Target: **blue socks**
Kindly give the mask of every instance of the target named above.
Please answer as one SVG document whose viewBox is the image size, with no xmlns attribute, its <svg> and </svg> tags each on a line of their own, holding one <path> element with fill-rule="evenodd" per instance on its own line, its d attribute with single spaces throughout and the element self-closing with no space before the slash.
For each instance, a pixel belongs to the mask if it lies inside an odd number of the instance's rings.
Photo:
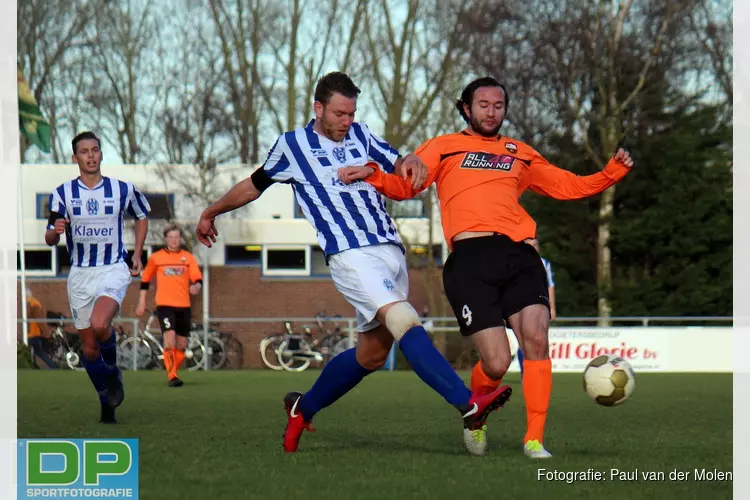
<svg viewBox="0 0 750 500">
<path fill-rule="evenodd" d="M 517 351 L 516 357 L 517 357 L 520 369 L 521 375 L 522 378 L 523 374 L 523 364 L 524 358 L 522 350 L 519 348 Z"/>
<path fill-rule="evenodd" d="M 84 356 L 82 361 L 87 373 L 99 396 L 100 404 L 107 404 L 108 401 L 106 385 L 106 377 L 110 371 L 101 356 L 94 360 L 90 360 Z"/>
<path fill-rule="evenodd" d="M 422 326 L 415 326 L 408 330 L 398 345 L 415 373 L 449 403 L 459 409 L 468 407 L 471 396 L 471 392 L 446 360 L 434 346 Z M 332 404 L 353 388 L 366 376 L 373 372 L 362 367 L 356 360 L 356 348 L 351 348 L 331 360 L 325 367 L 311 389 L 300 398 L 298 408 L 305 421 L 311 421 L 315 414 Z"/>
<path fill-rule="evenodd" d="M 323 409 L 329 406 L 339 399 L 358 384 L 363 378 L 373 372 L 362 367 L 356 360 L 356 348 L 351 348 L 336 356 L 325 366 L 313 387 L 301 397 L 297 407 L 305 421 L 311 421 L 314 415 Z"/>
<path fill-rule="evenodd" d="M 109 339 L 102 343 L 99 343 L 100 355 L 95 360 L 91 360 L 83 356 L 82 363 L 99 396 L 100 404 L 107 404 L 108 400 L 107 394 L 106 383 L 107 376 L 120 370 L 117 365 L 116 335 L 113 331 Z"/>
<path fill-rule="evenodd" d="M 112 331 L 110 338 L 104 342 L 99 344 L 99 348 L 103 359 L 106 365 L 112 367 L 116 367 L 117 363 L 117 353 L 116 334 Z"/>
<path fill-rule="evenodd" d="M 421 326 L 414 326 L 403 336 L 399 343 L 400 348 L 415 373 L 426 383 L 443 397 L 450 404 L 458 408 L 467 407 L 471 398 L 471 392 L 467 387 L 448 362 L 434 346 L 429 338 L 425 329 Z"/>
</svg>

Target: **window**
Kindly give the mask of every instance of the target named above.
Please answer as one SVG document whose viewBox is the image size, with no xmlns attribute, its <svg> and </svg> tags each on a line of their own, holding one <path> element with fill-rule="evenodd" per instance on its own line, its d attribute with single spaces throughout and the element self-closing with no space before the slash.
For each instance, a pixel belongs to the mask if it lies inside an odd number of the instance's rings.
<svg viewBox="0 0 750 500">
<path fill-rule="evenodd" d="M 36 193 L 36 219 L 43 220 L 47 220 L 49 217 L 49 193 Z"/>
<path fill-rule="evenodd" d="M 262 247 L 259 245 L 225 245 L 225 265 L 260 265 L 262 257 Z"/>
<path fill-rule="evenodd" d="M 313 246 L 311 249 L 311 276 L 330 276 L 330 268 L 326 264 L 325 255 L 322 249 L 318 246 Z"/>
<path fill-rule="evenodd" d="M 56 255 L 51 248 L 24 248 L 24 261 L 26 274 L 34 276 L 54 276 L 56 268 Z M 21 252 L 17 249 L 17 271 L 21 272 Z"/>
<path fill-rule="evenodd" d="M 151 208 L 151 212 L 149 214 L 149 218 L 154 219 L 172 219 L 174 215 L 174 194 L 168 193 L 142 193 L 147 200 Z"/>
<path fill-rule="evenodd" d="M 269 276 L 310 276 L 310 247 L 275 247 L 263 246 L 263 274 Z"/>
</svg>

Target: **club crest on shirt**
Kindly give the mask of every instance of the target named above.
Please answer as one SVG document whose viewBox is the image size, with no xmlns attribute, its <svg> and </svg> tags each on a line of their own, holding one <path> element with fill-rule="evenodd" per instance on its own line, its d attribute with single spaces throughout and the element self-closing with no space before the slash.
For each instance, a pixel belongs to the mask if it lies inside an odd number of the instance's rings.
<svg viewBox="0 0 750 500">
<path fill-rule="evenodd" d="M 515 157 L 508 155 L 499 155 L 482 152 L 474 152 L 466 154 L 459 168 L 474 169 L 510 171 L 515 160 Z"/>
<path fill-rule="evenodd" d="M 332 152 L 336 160 L 340 163 L 344 163 L 346 160 L 346 152 L 345 148 L 341 147 L 335 147 Z"/>
<path fill-rule="evenodd" d="M 513 153 L 516 153 L 517 151 L 517 145 L 511 142 L 507 142 L 505 143 L 505 147 L 509 152 Z"/>
<path fill-rule="evenodd" d="M 97 200 L 93 198 L 92 198 L 87 201 L 86 205 L 87 211 L 89 215 L 97 215 L 99 209 L 99 205 Z"/>
</svg>

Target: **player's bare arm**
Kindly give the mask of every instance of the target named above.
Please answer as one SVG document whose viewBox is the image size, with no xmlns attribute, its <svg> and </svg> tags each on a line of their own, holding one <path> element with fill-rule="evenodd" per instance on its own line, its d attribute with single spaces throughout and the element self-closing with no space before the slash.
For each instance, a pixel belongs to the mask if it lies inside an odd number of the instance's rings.
<svg viewBox="0 0 750 500">
<path fill-rule="evenodd" d="M 257 199 L 261 194 L 261 190 L 256 187 L 251 176 L 238 183 L 217 201 L 204 210 L 196 227 L 196 233 L 199 241 L 206 246 L 210 248 L 216 241 L 216 237 L 219 234 L 215 226 L 215 219 L 220 215 L 237 209 Z"/>
<path fill-rule="evenodd" d="M 69 223 L 62 215 L 56 214 L 60 217 L 55 220 L 53 224 L 49 225 L 45 233 L 45 241 L 48 246 L 54 246 L 58 244 L 60 239 L 60 235 L 64 234 L 66 227 Z"/>
<path fill-rule="evenodd" d="M 139 298 L 137 306 L 135 311 L 136 317 L 142 317 L 145 312 L 146 306 L 146 297 L 149 290 L 139 290 Z"/>
<path fill-rule="evenodd" d="M 148 219 L 146 218 L 136 220 L 135 225 L 135 247 L 132 258 L 133 266 L 130 271 L 132 276 L 139 276 L 143 269 L 142 258 L 143 248 L 148 230 Z"/>
</svg>

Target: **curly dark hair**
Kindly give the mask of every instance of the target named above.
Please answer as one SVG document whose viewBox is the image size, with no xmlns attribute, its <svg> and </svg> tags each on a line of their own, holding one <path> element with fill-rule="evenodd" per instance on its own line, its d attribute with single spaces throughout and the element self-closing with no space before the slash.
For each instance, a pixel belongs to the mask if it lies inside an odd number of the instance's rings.
<svg viewBox="0 0 750 500">
<path fill-rule="evenodd" d="M 462 92 L 461 96 L 456 103 L 456 107 L 461 117 L 468 123 L 470 121 L 464 110 L 463 105 L 465 104 L 471 107 L 475 91 L 480 88 L 485 87 L 501 87 L 504 93 L 504 101 L 506 112 L 509 104 L 509 94 L 505 86 L 494 78 L 489 76 L 476 79 L 467 85 Z"/>
</svg>

